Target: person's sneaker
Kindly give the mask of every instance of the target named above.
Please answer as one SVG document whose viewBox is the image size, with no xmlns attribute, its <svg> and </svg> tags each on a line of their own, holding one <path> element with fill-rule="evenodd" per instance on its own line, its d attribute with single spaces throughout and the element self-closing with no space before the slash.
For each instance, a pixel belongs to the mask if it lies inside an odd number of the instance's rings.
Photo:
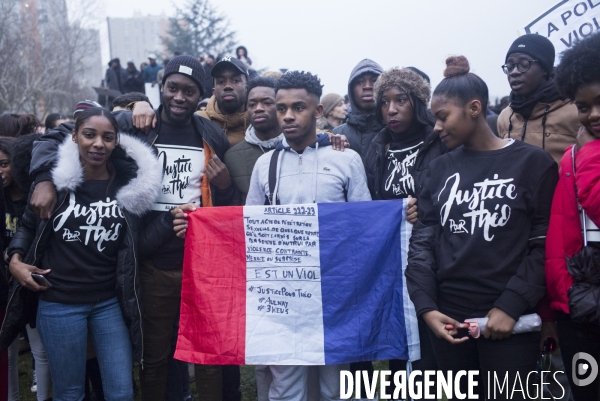
<svg viewBox="0 0 600 401">
<path fill-rule="evenodd" d="M 33 376 L 31 388 L 30 387 L 31 392 L 37 392 L 37 379 L 36 372 L 37 371 L 33 370 Z"/>
</svg>

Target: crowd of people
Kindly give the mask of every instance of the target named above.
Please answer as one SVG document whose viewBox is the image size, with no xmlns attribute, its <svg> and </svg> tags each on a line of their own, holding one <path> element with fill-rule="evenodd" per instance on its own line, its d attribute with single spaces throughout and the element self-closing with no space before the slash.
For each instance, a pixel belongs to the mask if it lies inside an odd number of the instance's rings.
<svg viewBox="0 0 600 401">
<path fill-rule="evenodd" d="M 132 400 L 136 391 L 132 371 L 139 364 L 141 400 L 190 400 L 188 365 L 173 359 L 179 322 L 183 259 L 188 213 L 203 207 L 371 201 L 408 199 L 405 217 L 413 226 L 405 278 L 418 317 L 421 359 L 412 362 L 412 370 L 480 371 L 479 400 L 489 396 L 486 372 L 493 371 L 511 383 L 537 370 L 541 351 L 561 354 L 574 401 L 600 399 L 600 378 L 580 387 L 570 362 L 581 351 L 600 361 L 600 120 L 600 33 L 582 40 L 561 55 L 559 64 L 551 41 L 532 33 L 517 38 L 507 52 L 502 66 L 512 93 L 499 116 L 491 112 L 487 84 L 471 70 L 465 56 L 448 57 L 442 82 L 432 89 L 428 74 L 415 67 L 386 69 L 368 58 L 359 62 L 349 74 L 347 99 L 334 93 L 323 96 L 319 76 L 302 71 L 251 73 L 247 49 L 239 47 L 235 57 L 197 59 L 189 55 L 176 55 L 159 67 L 153 54 L 141 74 L 131 62 L 124 71 L 118 59 L 112 60 L 104 84 L 126 94 L 112 100 L 112 112 L 90 100 L 80 101 L 71 116 L 49 114 L 44 129 L 35 116 L 8 114 L 0 116 L 1 212 L 5 214 L 4 267 L 0 271 L 0 400 L 18 400 L 17 358 L 20 334 L 26 332 L 35 362 L 38 401 L 83 399 Z M 350 365 L 254 366 L 258 401 L 339 400 L 341 370 L 374 372 L 372 361 L 358 361 Z M 194 365 L 196 388 L 202 400 L 240 401 L 240 366 Z M 543 320 L 541 331 L 512 334 L 518 318 L 536 312 Z M 484 316 L 489 319 L 479 339 L 464 335 L 464 319 Z M 155 109 L 141 89 L 144 82 L 161 85 L 162 104 Z M 407 370 L 407 361 L 388 361 L 392 372 Z M 530 391 L 513 393 L 511 399 L 529 399 Z M 459 384 L 466 394 L 466 379 Z"/>
<path fill-rule="evenodd" d="M 162 81 L 165 69 L 171 59 L 163 58 L 162 65 L 157 63 L 157 55 L 154 53 L 149 53 L 147 57 L 148 62 L 142 62 L 138 70 L 133 60 L 128 60 L 126 69 L 122 67 L 120 59 L 117 57 L 110 60 L 100 87 L 106 91 L 99 92 L 98 103 L 108 109 L 113 110 L 113 100 L 121 95 L 133 92 L 145 93 L 146 89 L 145 85 L 150 84 L 152 88 L 157 86 L 162 90 Z M 202 65 L 205 75 L 205 82 L 202 84 L 205 89 L 203 99 L 209 99 L 212 94 L 213 83 L 211 71 L 218 58 L 211 54 L 197 58 Z M 258 74 L 252 67 L 252 62 L 248 55 L 248 50 L 243 46 L 238 46 L 236 50 L 236 58 L 247 67 L 250 78 L 254 77 Z M 182 54 L 179 52 L 174 52 L 175 57 Z"/>
</svg>

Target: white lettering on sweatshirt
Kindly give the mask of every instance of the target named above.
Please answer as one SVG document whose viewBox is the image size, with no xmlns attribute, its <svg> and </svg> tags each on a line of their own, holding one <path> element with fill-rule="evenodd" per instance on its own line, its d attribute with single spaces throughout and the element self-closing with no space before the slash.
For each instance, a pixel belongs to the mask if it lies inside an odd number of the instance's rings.
<svg viewBox="0 0 600 401">
<path fill-rule="evenodd" d="M 86 217 L 85 223 L 88 224 L 79 227 L 85 234 L 84 242 L 87 246 L 91 238 L 96 243 L 98 251 L 102 252 L 106 248 L 102 246 L 104 241 L 118 241 L 122 225 L 113 223 L 108 227 L 103 226 L 103 218 L 124 218 L 123 212 L 117 204 L 117 200 L 112 200 L 107 197 L 105 202 L 101 200 L 90 204 L 88 208 L 77 203 L 75 193 L 71 192 L 69 195 L 69 204 L 66 210 L 56 216 L 53 220 L 53 228 L 56 233 L 62 229 L 69 217 L 77 218 L 81 216 Z M 80 232 L 76 231 L 72 233 L 66 227 L 62 238 L 67 242 L 80 241 Z"/>
<path fill-rule="evenodd" d="M 449 220 L 451 233 L 469 233 L 473 236 L 476 226 L 483 227 L 484 240 L 493 241 L 494 235 L 490 235 L 490 228 L 505 226 L 510 219 L 511 209 L 507 203 L 502 204 L 502 199 L 516 199 L 517 195 L 513 178 L 505 179 L 499 179 L 498 174 L 494 174 L 493 180 L 487 179 L 474 183 L 471 191 L 458 189 L 460 185 L 460 173 L 455 173 L 447 179 L 438 197 L 438 202 L 443 197 L 447 196 L 447 200 L 443 204 L 440 211 L 441 223 L 444 227 Z M 462 204 L 468 203 L 469 212 L 462 214 L 465 219 L 470 220 L 470 232 L 466 226 L 464 220 L 449 219 L 453 206 Z M 494 199 L 498 200 L 495 205 L 491 205 Z"/>
</svg>

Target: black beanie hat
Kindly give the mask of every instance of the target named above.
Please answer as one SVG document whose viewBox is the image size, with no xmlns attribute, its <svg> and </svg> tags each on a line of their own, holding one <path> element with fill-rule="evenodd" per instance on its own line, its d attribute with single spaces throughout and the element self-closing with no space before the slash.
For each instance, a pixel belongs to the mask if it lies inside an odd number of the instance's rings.
<svg viewBox="0 0 600 401">
<path fill-rule="evenodd" d="M 543 69 L 550 74 L 553 69 L 555 58 L 555 49 L 551 41 L 545 37 L 537 34 L 526 34 L 518 38 L 513 42 L 506 55 L 505 62 L 512 53 L 523 53 L 529 55 L 535 59 L 538 60 Z"/>
<path fill-rule="evenodd" d="M 162 81 L 162 85 L 164 85 L 168 76 L 177 73 L 189 76 L 192 79 L 198 84 L 202 96 L 204 93 L 204 87 L 205 73 L 203 68 L 199 61 L 196 58 L 189 55 L 181 55 L 172 59 L 165 68 L 164 75 Z"/>
</svg>

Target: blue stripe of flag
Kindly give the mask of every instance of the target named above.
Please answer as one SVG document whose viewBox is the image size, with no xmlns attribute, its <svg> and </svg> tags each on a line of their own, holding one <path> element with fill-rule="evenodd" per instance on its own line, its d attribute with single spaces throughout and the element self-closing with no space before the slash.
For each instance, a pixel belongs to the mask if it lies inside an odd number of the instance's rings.
<svg viewBox="0 0 600 401">
<path fill-rule="evenodd" d="M 407 333 L 405 325 L 403 298 L 402 246 L 409 246 L 401 243 L 401 225 L 404 214 L 403 201 L 374 201 L 370 202 L 318 204 L 322 300 L 326 365 L 363 361 L 396 359 L 409 360 Z"/>
</svg>

